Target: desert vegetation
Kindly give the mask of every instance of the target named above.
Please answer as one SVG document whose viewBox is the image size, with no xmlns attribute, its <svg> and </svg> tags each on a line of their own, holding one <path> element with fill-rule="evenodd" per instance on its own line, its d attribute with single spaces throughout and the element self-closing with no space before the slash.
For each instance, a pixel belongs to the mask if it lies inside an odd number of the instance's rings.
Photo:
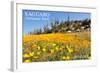
<svg viewBox="0 0 100 73">
<path fill-rule="evenodd" d="M 82 20 L 78 20 L 68 21 L 70 20 L 59 22 L 59 20 L 55 20 L 54 22 L 51 22 L 51 26 L 50 27 L 47 25 L 42 28 L 44 29 L 37 29 L 28 33 L 27 35 L 23 35 L 23 61 L 24 63 L 35 62 L 39 62 L 56 61 L 60 61 L 77 60 L 83 60 L 90 59 L 91 57 L 91 32 L 90 27 L 91 29 L 90 23 L 91 25 L 91 20 L 89 19 L 86 19 Z"/>
</svg>

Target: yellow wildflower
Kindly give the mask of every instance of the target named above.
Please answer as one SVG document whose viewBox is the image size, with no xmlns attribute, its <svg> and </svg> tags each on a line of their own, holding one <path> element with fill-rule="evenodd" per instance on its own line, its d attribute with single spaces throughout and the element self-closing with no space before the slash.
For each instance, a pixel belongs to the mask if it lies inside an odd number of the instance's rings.
<svg viewBox="0 0 100 73">
<path fill-rule="evenodd" d="M 66 60 L 69 60 L 70 58 L 70 56 L 66 56 Z"/>
<path fill-rule="evenodd" d="M 40 50 L 40 46 L 38 46 L 38 50 Z"/>
<path fill-rule="evenodd" d="M 40 51 L 39 52 L 38 50 L 37 55 L 40 55 Z"/>
<path fill-rule="evenodd" d="M 29 58 L 31 56 L 28 54 L 24 54 L 23 57 L 25 58 Z"/>
<path fill-rule="evenodd" d="M 69 53 L 72 53 L 73 52 L 73 48 L 72 48 L 68 46 L 66 46 L 68 50 Z"/>
<path fill-rule="evenodd" d="M 56 48 L 55 48 L 57 52 L 59 49 L 57 46 Z"/>
<path fill-rule="evenodd" d="M 27 63 L 32 62 L 30 60 L 26 60 L 23 62 Z"/>
<path fill-rule="evenodd" d="M 69 60 L 70 58 L 70 56 L 63 56 L 62 59 L 65 60 Z"/>
<path fill-rule="evenodd" d="M 34 54 L 34 52 L 32 52 L 31 51 L 30 56 L 33 56 Z"/>
<path fill-rule="evenodd" d="M 68 48 L 68 52 L 71 53 L 73 52 L 73 49 L 72 48 Z"/>
<path fill-rule="evenodd" d="M 46 52 L 46 48 L 41 49 L 44 51 L 42 52 Z"/>
<path fill-rule="evenodd" d="M 54 44 L 53 42 L 53 46 L 56 46 L 55 42 Z"/>
<path fill-rule="evenodd" d="M 65 60 L 66 60 L 66 56 L 63 56 L 62 59 Z"/>
</svg>

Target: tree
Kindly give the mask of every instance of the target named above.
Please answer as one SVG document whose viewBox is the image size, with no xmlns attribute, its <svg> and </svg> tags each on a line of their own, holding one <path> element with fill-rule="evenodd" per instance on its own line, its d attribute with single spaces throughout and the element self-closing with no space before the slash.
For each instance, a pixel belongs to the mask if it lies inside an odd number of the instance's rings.
<svg viewBox="0 0 100 73">
<path fill-rule="evenodd" d="M 47 24 L 45 27 L 44 25 L 44 29 L 43 27 L 44 30 L 43 33 L 51 33 L 51 31 L 48 26 Z"/>
</svg>

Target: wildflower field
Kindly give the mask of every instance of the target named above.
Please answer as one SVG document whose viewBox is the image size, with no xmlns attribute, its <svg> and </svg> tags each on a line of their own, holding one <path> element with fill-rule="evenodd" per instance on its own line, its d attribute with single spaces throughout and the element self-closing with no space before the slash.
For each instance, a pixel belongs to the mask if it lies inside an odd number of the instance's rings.
<svg viewBox="0 0 100 73">
<path fill-rule="evenodd" d="M 31 35 L 23 35 L 23 61 L 24 63 L 35 62 L 40 62 L 55 61 L 60 61 L 75 60 L 81 60 L 90 59 L 91 55 L 91 36 L 90 38 L 91 33 L 89 32 L 70 32 L 72 33 L 67 32 L 65 33 L 51 33 L 45 34 L 33 35 L 35 34 Z"/>
</svg>

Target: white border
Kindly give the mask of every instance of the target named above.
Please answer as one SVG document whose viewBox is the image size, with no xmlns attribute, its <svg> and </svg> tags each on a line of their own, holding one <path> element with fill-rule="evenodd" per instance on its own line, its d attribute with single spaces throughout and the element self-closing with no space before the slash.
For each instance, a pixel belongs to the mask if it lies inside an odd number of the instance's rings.
<svg viewBox="0 0 100 73">
<path fill-rule="evenodd" d="M 96 54 L 95 36 L 92 35 L 95 34 L 96 28 L 96 9 L 94 8 L 79 7 L 67 6 L 59 6 L 55 5 L 57 6 L 51 5 L 43 5 L 37 4 L 27 3 L 23 4 L 25 3 L 14 3 L 14 9 L 15 7 L 14 12 L 14 30 L 13 28 L 14 32 L 13 30 L 14 38 L 13 37 L 14 41 L 14 42 L 13 46 L 14 44 L 13 50 L 14 48 L 13 53 L 14 55 L 13 58 L 12 62 L 13 60 L 12 68 L 14 71 L 17 70 L 27 70 L 34 69 L 32 70 L 37 69 L 46 69 L 61 68 L 72 67 L 87 66 L 92 66 L 96 65 L 97 61 L 96 63 L 97 59 Z M 39 63 L 41 62 L 35 63 L 37 62 L 33 63 L 35 62 L 29 63 L 22 63 L 22 40 L 21 42 L 22 38 L 22 9 L 40 10 L 58 11 L 64 11 L 68 12 L 66 11 L 77 12 L 87 12 L 91 13 L 91 22 L 92 20 L 91 24 L 92 23 L 91 25 L 92 29 L 91 27 L 92 32 L 91 30 L 92 36 L 91 34 L 92 44 L 91 42 L 92 46 L 91 44 L 92 49 L 90 50 L 92 50 L 91 54 L 92 52 L 92 56 L 91 60 L 83 60 L 67 61 L 47 62 L 43 62 Z"/>
</svg>

